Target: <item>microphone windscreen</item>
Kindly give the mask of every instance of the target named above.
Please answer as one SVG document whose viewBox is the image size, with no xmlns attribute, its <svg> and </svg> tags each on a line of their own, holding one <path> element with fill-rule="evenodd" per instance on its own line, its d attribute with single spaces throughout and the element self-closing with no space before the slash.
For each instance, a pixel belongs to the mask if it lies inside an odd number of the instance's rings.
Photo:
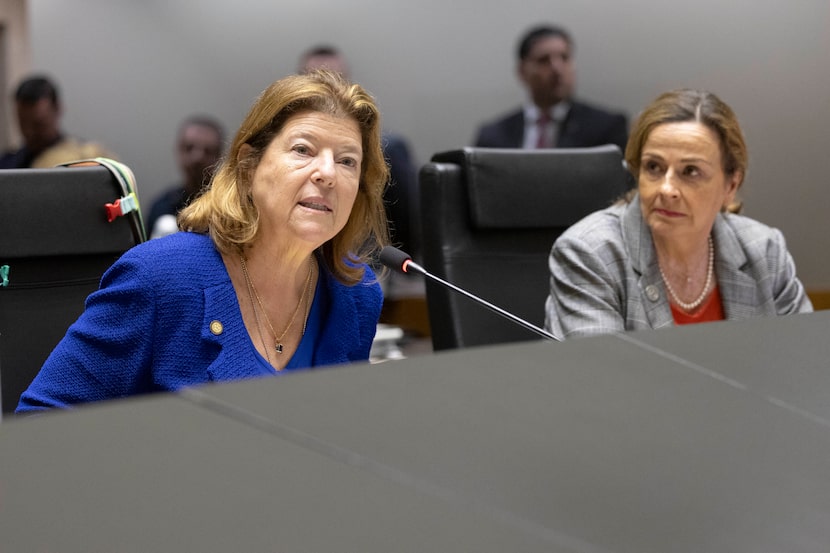
<svg viewBox="0 0 830 553">
<path fill-rule="evenodd" d="M 387 267 L 400 272 L 406 272 L 404 269 L 404 263 L 409 260 L 411 260 L 411 256 L 399 249 L 392 246 L 385 246 L 381 251 L 379 257 L 380 262 Z"/>
</svg>

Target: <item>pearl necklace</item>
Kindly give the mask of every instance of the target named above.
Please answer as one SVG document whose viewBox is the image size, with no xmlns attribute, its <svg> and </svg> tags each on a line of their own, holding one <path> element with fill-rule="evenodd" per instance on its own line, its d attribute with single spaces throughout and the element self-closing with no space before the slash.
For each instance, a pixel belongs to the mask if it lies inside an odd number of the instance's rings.
<svg viewBox="0 0 830 553">
<path fill-rule="evenodd" d="M 671 286 L 667 277 L 658 263 L 658 267 L 666 288 L 675 304 L 687 312 L 691 312 L 701 305 L 707 296 L 711 284 L 713 279 L 714 267 L 714 249 L 711 235 L 708 240 L 708 264 L 707 275 L 703 289 L 701 293 L 695 300 L 690 303 L 686 303 L 681 301 Z"/>
</svg>

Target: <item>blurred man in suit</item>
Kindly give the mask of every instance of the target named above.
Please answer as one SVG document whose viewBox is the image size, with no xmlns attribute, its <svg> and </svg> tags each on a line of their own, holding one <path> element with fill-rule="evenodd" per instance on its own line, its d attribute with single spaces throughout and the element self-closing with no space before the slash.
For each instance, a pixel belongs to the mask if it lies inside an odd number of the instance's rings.
<svg viewBox="0 0 830 553">
<path fill-rule="evenodd" d="M 31 168 L 43 168 L 81 159 L 100 157 L 114 158 L 114 155 L 98 144 L 81 140 L 65 135 L 60 128 L 62 106 L 57 85 L 47 77 L 36 75 L 23 80 L 18 86 L 14 95 L 16 113 L 23 144 L 19 149 L 7 152 L 0 156 L 0 169 Z"/>
<path fill-rule="evenodd" d="M 627 117 L 621 113 L 613 113 L 574 99 L 575 67 L 573 56 L 574 45 L 570 35 L 564 28 L 552 26 L 540 26 L 532 29 L 521 38 L 518 50 L 518 76 L 529 94 L 524 106 L 499 119 L 481 126 L 474 144 L 481 147 L 520 148 L 586 147 L 607 144 L 616 144 L 624 152 L 627 139 Z"/>
</svg>

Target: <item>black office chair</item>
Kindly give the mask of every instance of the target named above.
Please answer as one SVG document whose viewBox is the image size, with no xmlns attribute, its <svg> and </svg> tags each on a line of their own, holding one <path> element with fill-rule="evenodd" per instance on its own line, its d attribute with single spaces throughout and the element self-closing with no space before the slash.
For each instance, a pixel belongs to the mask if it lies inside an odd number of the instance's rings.
<svg viewBox="0 0 830 553">
<path fill-rule="evenodd" d="M 49 354 L 83 310 L 86 297 L 97 288 L 103 272 L 125 251 L 145 238 L 132 172 L 125 165 L 100 157 L 67 168 L 0 170 L 0 389 L 2 393 L 2 413 L 12 412 L 16 408 L 20 395 L 28 386 Z"/>
<path fill-rule="evenodd" d="M 470 148 L 436 154 L 420 171 L 422 242 L 423 265 L 430 272 L 540 327 L 544 324 L 544 303 L 549 291 L 548 255 L 555 239 L 568 227 L 589 213 L 607 207 L 623 194 L 631 184 L 618 146 L 610 145 L 590 148 L 538 150 Z M 538 339 L 538 335 L 427 279 L 427 302 L 433 347 L 437 350 Z"/>
</svg>

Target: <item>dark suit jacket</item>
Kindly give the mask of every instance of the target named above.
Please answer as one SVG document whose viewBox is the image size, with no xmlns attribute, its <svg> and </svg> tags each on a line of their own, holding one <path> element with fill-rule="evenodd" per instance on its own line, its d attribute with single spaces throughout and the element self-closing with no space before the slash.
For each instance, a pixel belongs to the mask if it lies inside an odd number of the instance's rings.
<svg viewBox="0 0 830 553">
<path fill-rule="evenodd" d="M 565 120 L 559 130 L 556 146 L 561 148 L 597 146 L 607 144 L 617 144 L 624 153 L 628 135 L 626 115 L 619 113 L 613 113 L 579 102 L 573 101 Z M 523 111 L 519 109 L 496 121 L 483 125 L 479 130 L 475 143 L 476 147 L 513 148 L 522 148 L 524 133 L 524 118 Z"/>
</svg>

